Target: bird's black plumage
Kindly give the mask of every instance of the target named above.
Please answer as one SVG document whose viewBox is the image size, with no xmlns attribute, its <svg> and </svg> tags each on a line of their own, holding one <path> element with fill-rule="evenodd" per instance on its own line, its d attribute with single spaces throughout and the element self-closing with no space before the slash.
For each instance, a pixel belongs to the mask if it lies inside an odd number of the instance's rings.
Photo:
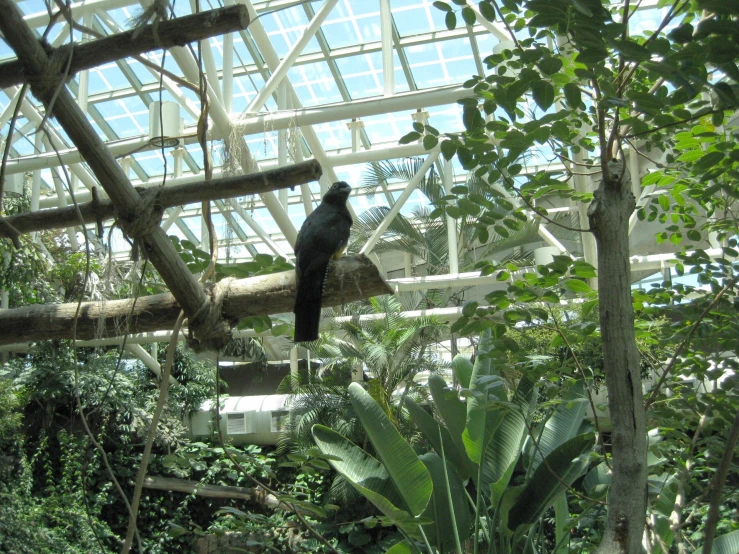
<svg viewBox="0 0 739 554">
<path fill-rule="evenodd" d="M 295 318 L 295 342 L 301 342 L 317 340 L 324 282 L 329 263 L 333 259 L 340 257 L 347 245 L 353 221 L 346 204 L 351 188 L 346 182 L 336 182 L 329 190 L 324 197 L 321 204 L 307 217 L 299 232 L 295 246 L 296 262 L 297 293 L 294 310 Z"/>
</svg>

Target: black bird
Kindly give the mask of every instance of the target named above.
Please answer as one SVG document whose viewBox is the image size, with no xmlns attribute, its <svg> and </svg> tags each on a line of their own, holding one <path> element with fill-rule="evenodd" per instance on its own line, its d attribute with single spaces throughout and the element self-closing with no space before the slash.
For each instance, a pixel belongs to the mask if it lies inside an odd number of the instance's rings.
<svg viewBox="0 0 739 554">
<path fill-rule="evenodd" d="M 345 182 L 336 182 L 329 190 L 323 198 L 322 202 L 306 219 L 298 234 L 295 247 L 296 263 L 297 295 L 294 309 L 295 319 L 295 327 L 294 342 L 317 341 L 324 283 L 330 261 L 341 257 L 348 242 L 353 221 L 346 204 L 352 188 Z"/>
</svg>

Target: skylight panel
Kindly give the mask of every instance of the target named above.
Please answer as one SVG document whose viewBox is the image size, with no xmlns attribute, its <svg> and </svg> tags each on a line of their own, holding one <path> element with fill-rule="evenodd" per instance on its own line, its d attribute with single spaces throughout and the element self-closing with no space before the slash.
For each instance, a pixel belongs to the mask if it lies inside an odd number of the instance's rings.
<svg viewBox="0 0 739 554">
<path fill-rule="evenodd" d="M 16 57 L 13 51 L 1 37 L 0 40 L 0 60 L 7 59 L 15 58 Z"/>
<path fill-rule="evenodd" d="M 321 144 L 325 150 L 332 150 L 342 148 L 351 147 L 352 142 L 351 135 L 345 121 L 339 121 L 337 122 L 331 122 L 314 125 L 313 128 L 316 133 Z"/>
<path fill-rule="evenodd" d="M 434 31 L 446 30 L 446 26 L 444 21 L 445 13 L 432 6 L 432 1 L 428 0 L 393 0 L 391 10 L 399 35 L 402 37 Z"/>
<path fill-rule="evenodd" d="M 303 106 L 314 106 L 323 104 L 334 103 L 342 101 L 343 99 L 327 63 L 324 61 L 314 63 L 304 64 L 297 66 L 293 66 L 288 73 L 288 78 L 292 84 Z"/>
<path fill-rule="evenodd" d="M 286 56 L 294 44 L 298 41 L 309 21 L 307 16 L 301 6 L 296 6 L 291 8 L 274 12 L 267 14 L 260 18 L 266 32 L 279 57 L 282 58 Z M 314 36 L 302 51 L 304 54 L 316 52 L 320 51 L 320 46 Z"/>
<path fill-rule="evenodd" d="M 376 96 L 382 94 L 384 90 L 382 71 L 382 66 L 381 53 L 374 54 L 365 54 L 337 59 L 337 65 L 352 98 L 353 99 L 364 98 L 370 96 Z"/>
<path fill-rule="evenodd" d="M 353 2 L 342 0 L 331 12 L 322 26 L 323 32 L 331 49 L 380 41 L 380 25 L 379 2 Z"/>
<path fill-rule="evenodd" d="M 415 81 L 419 89 L 430 88 L 464 82 L 472 75 L 478 73 L 469 43 L 469 38 L 465 38 L 415 45 L 406 49 L 406 53 Z"/>
</svg>

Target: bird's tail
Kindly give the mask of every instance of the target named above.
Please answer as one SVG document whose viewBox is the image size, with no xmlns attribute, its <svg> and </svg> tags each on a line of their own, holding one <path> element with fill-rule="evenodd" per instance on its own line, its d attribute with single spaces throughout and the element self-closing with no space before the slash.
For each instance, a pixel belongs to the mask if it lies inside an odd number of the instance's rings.
<svg viewBox="0 0 739 554">
<path fill-rule="evenodd" d="M 294 309 L 295 319 L 295 327 L 294 342 L 307 342 L 317 340 L 319 335 L 319 326 L 321 314 L 322 298 L 325 279 L 328 270 L 328 265 L 323 271 L 319 271 L 317 276 L 303 275 L 299 281 Z"/>
</svg>

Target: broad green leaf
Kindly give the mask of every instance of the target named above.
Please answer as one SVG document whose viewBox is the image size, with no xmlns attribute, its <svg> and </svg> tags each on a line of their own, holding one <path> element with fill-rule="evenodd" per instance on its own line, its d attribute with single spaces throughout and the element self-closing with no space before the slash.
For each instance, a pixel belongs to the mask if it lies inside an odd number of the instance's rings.
<svg viewBox="0 0 739 554">
<path fill-rule="evenodd" d="M 552 504 L 557 495 L 565 491 L 582 473 L 588 465 L 588 460 L 583 455 L 592 448 L 594 440 L 594 433 L 584 433 L 573 438 L 560 445 L 551 452 L 538 467 L 518 497 L 515 504 L 511 509 L 508 515 L 508 528 L 514 531 L 521 525 L 529 526 L 538 520 L 541 516 Z"/>
<path fill-rule="evenodd" d="M 420 139 L 421 138 L 421 134 L 416 131 L 413 131 L 405 135 L 399 140 L 399 144 L 408 144 L 416 141 Z"/>
<path fill-rule="evenodd" d="M 453 11 L 449 11 L 446 13 L 445 20 L 445 24 L 448 30 L 453 30 L 456 28 L 457 18 L 456 20 L 456 15 Z"/>
<path fill-rule="evenodd" d="M 424 510 L 429 500 L 433 486 L 428 472 L 411 447 L 402 437 L 385 412 L 359 383 L 351 383 L 348 388 L 352 404 L 371 442 L 412 515 L 417 516 Z"/>
<path fill-rule="evenodd" d="M 723 152 L 713 151 L 715 152 L 710 152 L 701 157 L 699 161 L 695 164 L 694 169 L 695 172 L 706 171 L 720 162 L 724 159 L 725 155 Z"/>
<path fill-rule="evenodd" d="M 466 461 L 465 465 L 467 469 L 466 473 L 475 474 L 474 466 L 467 456 L 462 437 L 465 428 L 467 415 L 466 406 L 457 396 L 456 393 L 451 394 L 444 379 L 438 375 L 431 375 L 428 381 L 428 385 L 437 410 L 438 410 L 456 448 L 459 454 L 458 458 L 464 458 Z"/>
<path fill-rule="evenodd" d="M 508 484 L 513 468 L 521 453 L 521 447 L 527 431 L 526 422 L 532 407 L 532 401 L 536 392 L 535 383 L 524 377 L 519 384 L 510 406 L 502 406 L 496 410 L 500 415 L 500 422 L 487 445 L 483 464 L 481 469 L 482 481 L 481 487 L 486 493 L 490 490 L 493 495 L 492 501 L 495 505 Z"/>
<path fill-rule="evenodd" d="M 715 540 L 710 554 L 734 554 L 739 551 L 739 530 L 736 530 L 718 537 Z M 694 554 L 703 554 L 703 548 L 699 548 L 692 553 Z"/>
<path fill-rule="evenodd" d="M 566 288 L 574 292 L 579 293 L 589 293 L 592 289 L 583 281 L 576 279 L 569 279 L 564 283 Z"/>
<path fill-rule="evenodd" d="M 538 63 L 538 67 L 544 74 L 548 75 L 552 75 L 558 72 L 563 66 L 563 62 L 558 58 L 553 56 L 545 58 Z"/>
<path fill-rule="evenodd" d="M 448 161 L 452 159 L 456 151 L 456 144 L 451 140 L 443 140 L 440 145 L 442 156 L 443 154 L 444 159 Z"/>
<path fill-rule="evenodd" d="M 651 57 L 651 53 L 645 47 L 640 45 L 633 41 L 627 40 L 615 40 L 614 42 L 616 50 L 623 55 L 624 58 L 630 61 L 643 61 L 647 60 Z"/>
<path fill-rule="evenodd" d="M 538 449 L 530 438 L 527 447 L 527 467 L 532 456 L 531 470 L 535 470 L 544 458 L 558 446 L 577 435 L 585 416 L 588 403 L 583 383 L 579 381 L 569 392 L 546 421 L 541 432 L 536 434 Z"/>
<path fill-rule="evenodd" d="M 531 85 L 532 94 L 535 101 L 540 108 L 545 111 L 554 103 L 554 88 L 549 82 L 542 80 L 533 82 Z"/>
<path fill-rule="evenodd" d="M 465 448 L 470 459 L 478 465 L 481 461 L 483 452 L 487 443 L 500 419 L 495 412 L 489 410 L 488 403 L 496 401 L 505 402 L 507 397 L 504 383 L 497 370 L 493 369 L 490 358 L 484 355 L 493 348 L 491 331 L 487 329 L 481 336 L 478 346 L 478 355 L 474 365 L 469 388 L 474 394 L 467 399 L 467 417 L 466 426 L 462 436 Z"/>
<path fill-rule="evenodd" d="M 433 493 L 428 505 L 421 518 L 433 519 L 434 523 L 423 526 L 430 544 L 439 546 L 442 553 L 452 550 L 455 545 L 452 524 L 452 507 L 459 541 L 463 542 L 470 536 L 471 528 L 471 521 L 469 505 L 464 491 L 464 487 L 458 475 L 447 462 L 446 477 L 445 476 L 443 459 L 434 453 L 426 453 L 419 457 L 429 471 L 433 481 Z M 449 502 L 449 492 L 452 500 L 451 509 Z M 447 489 L 447 480 L 450 485 Z"/>
<path fill-rule="evenodd" d="M 452 362 L 453 371 L 462 388 L 469 388 L 473 369 L 473 365 L 469 358 L 461 354 L 457 354 Z M 430 379 L 434 377 L 433 374 Z M 462 426 L 464 428 L 464 422 Z"/>
<path fill-rule="evenodd" d="M 474 11 L 469 6 L 465 6 L 462 10 L 461 13 L 464 20 L 467 25 L 472 26 L 476 23 L 476 15 Z"/>
<path fill-rule="evenodd" d="M 440 455 L 444 451 L 447 458 L 447 462 L 454 465 L 457 469 L 460 475 L 465 479 L 471 475 L 469 471 L 470 465 L 463 448 L 459 448 L 455 443 L 446 427 L 442 425 L 432 416 L 410 398 L 406 398 L 405 405 L 409 413 L 421 432 L 435 450 Z"/>
<path fill-rule="evenodd" d="M 576 109 L 580 106 L 581 100 L 581 91 L 579 87 L 574 83 L 568 83 L 563 86 L 564 93 L 567 103 L 571 109 Z"/>
<path fill-rule="evenodd" d="M 496 15 L 495 10 L 491 2 L 487 1 L 488 0 L 484 0 L 480 2 L 479 7 L 481 13 L 485 19 L 491 22 L 495 21 Z"/>
<path fill-rule="evenodd" d="M 339 458 L 330 462 L 335 469 L 346 478 L 349 483 L 376 506 L 379 510 L 394 522 L 400 525 L 409 518 L 400 495 L 384 465 L 343 436 L 329 428 L 321 425 L 313 425 L 312 432 L 316 444 L 323 454 Z"/>
<path fill-rule="evenodd" d="M 396 544 L 386 551 L 386 554 L 411 554 L 414 552 L 405 540 Z M 436 2 L 433 4 L 438 4 L 441 2 Z"/>
<path fill-rule="evenodd" d="M 611 471 L 606 464 L 604 461 L 587 473 L 582 482 L 582 486 L 588 496 L 597 499 L 604 498 L 610 485 L 612 480 Z"/>
<path fill-rule="evenodd" d="M 422 142 L 423 142 L 424 149 L 429 150 L 433 149 L 438 143 L 438 139 L 436 136 L 430 135 L 425 135 Z"/>
</svg>

